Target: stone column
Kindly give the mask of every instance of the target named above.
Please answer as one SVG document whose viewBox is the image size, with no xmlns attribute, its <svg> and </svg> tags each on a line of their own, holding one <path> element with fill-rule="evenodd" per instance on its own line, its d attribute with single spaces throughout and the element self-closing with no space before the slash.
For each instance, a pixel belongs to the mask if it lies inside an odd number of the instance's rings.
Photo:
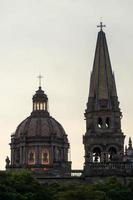
<svg viewBox="0 0 133 200">
<path fill-rule="evenodd" d="M 35 146 L 35 164 L 39 164 L 39 155 L 38 146 Z"/>
<path fill-rule="evenodd" d="M 11 165 L 15 164 L 14 163 L 14 150 L 11 146 Z"/>
<path fill-rule="evenodd" d="M 106 158 L 106 162 L 108 162 L 108 152 L 105 152 Z"/>
<path fill-rule="evenodd" d="M 104 162 L 104 158 L 106 158 L 104 156 L 105 152 L 101 152 L 101 162 Z"/>
<path fill-rule="evenodd" d="M 62 151 L 62 160 L 65 161 L 65 151 L 63 146 Z"/>
<path fill-rule="evenodd" d="M 25 150 L 25 164 L 28 165 L 28 147 L 26 145 Z"/>
<path fill-rule="evenodd" d="M 88 152 L 86 155 L 85 161 L 88 162 L 93 162 L 93 153 L 92 152 Z"/>
<path fill-rule="evenodd" d="M 41 148 L 43 147 L 39 146 L 38 147 L 38 163 L 39 165 L 42 164 L 41 159 Z"/>
<path fill-rule="evenodd" d="M 68 153 L 68 149 L 66 148 L 64 148 L 64 160 L 67 161 L 68 159 L 68 155 L 67 157 Z"/>
<path fill-rule="evenodd" d="M 54 148 L 52 144 L 50 150 L 48 147 L 49 151 L 49 160 L 50 164 L 53 163 L 54 157 Z"/>
<path fill-rule="evenodd" d="M 23 163 L 25 166 L 26 162 L 26 149 L 24 144 L 23 149 Z"/>
<path fill-rule="evenodd" d="M 53 163 L 56 159 L 55 150 L 55 146 L 53 146 Z"/>
<path fill-rule="evenodd" d="M 20 153 L 19 164 L 22 165 L 23 163 L 23 148 L 24 147 L 20 146 Z"/>
<path fill-rule="evenodd" d="M 90 152 L 90 155 L 89 162 L 93 162 L 93 152 Z"/>
</svg>

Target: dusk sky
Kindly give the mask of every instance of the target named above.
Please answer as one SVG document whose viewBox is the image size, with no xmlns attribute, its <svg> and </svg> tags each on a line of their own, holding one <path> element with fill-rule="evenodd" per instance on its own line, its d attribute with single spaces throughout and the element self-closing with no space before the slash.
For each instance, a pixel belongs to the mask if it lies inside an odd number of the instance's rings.
<svg viewBox="0 0 133 200">
<path fill-rule="evenodd" d="M 42 86 L 48 96 L 51 116 L 61 123 L 67 133 L 71 147 L 71 159 L 73 163 L 73 169 L 79 169 L 83 167 L 84 159 L 84 148 L 82 142 L 82 138 L 85 131 L 85 125 L 84 114 L 88 97 L 90 73 L 93 65 L 94 54 L 97 36 L 99 29 L 95 26 L 100 23 L 101 17 L 103 22 L 106 26 L 105 30 L 112 65 L 115 75 L 118 95 L 120 103 L 120 107 L 123 113 L 122 124 L 122 130 L 127 137 L 126 142 L 129 136 L 133 137 L 133 63 L 133 0 L 112 0 L 110 1 L 104 0 L 15 0 L 0 0 L 0 94 L 1 92 L 0 101 L 0 169 L 5 169 L 5 157 L 10 154 L 10 148 L 9 146 L 11 133 L 15 132 L 16 128 L 22 120 L 29 116 L 32 110 L 32 96 L 38 88 L 38 81 L 37 77 L 40 72 L 43 75 Z"/>
</svg>

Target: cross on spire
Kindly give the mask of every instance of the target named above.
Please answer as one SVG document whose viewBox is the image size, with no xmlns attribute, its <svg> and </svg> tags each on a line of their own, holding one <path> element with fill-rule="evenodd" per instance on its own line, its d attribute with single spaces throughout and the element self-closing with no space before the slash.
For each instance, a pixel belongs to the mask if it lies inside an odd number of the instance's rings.
<svg viewBox="0 0 133 200">
<path fill-rule="evenodd" d="M 43 77 L 43 75 L 42 77 L 40 73 L 38 77 L 37 77 L 39 80 L 39 87 L 41 87 L 41 80 Z"/>
<path fill-rule="evenodd" d="M 102 24 L 104 23 L 100 22 L 100 25 L 97 25 L 98 29 L 99 27 L 101 32 L 103 30 L 104 29 L 102 28 L 107 26 Z"/>
</svg>

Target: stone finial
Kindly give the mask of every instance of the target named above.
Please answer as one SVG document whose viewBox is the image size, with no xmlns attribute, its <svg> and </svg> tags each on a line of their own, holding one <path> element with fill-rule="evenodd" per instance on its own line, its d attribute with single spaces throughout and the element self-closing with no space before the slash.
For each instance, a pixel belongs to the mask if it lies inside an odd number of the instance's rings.
<svg viewBox="0 0 133 200">
<path fill-rule="evenodd" d="M 128 149 L 132 149 L 132 140 L 130 136 L 129 138 Z"/>
<path fill-rule="evenodd" d="M 125 155 L 127 155 L 127 144 L 125 147 Z"/>
<path fill-rule="evenodd" d="M 10 164 L 10 160 L 8 156 L 7 156 L 5 160 L 6 164 L 6 168 L 8 168 Z"/>
</svg>

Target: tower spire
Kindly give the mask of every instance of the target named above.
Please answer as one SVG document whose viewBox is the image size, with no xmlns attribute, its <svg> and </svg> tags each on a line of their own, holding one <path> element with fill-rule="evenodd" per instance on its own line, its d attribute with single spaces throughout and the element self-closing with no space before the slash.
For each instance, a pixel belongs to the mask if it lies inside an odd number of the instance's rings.
<svg viewBox="0 0 133 200">
<path fill-rule="evenodd" d="M 103 163 L 107 162 L 113 162 L 115 159 L 119 161 L 121 160 L 124 150 L 124 139 L 125 137 L 121 129 L 121 117 L 122 115 L 120 110 L 119 105 L 116 88 L 115 79 L 112 69 L 106 38 L 105 34 L 102 29 L 106 26 L 101 23 L 97 26 L 101 28 L 98 34 L 94 59 L 93 67 L 90 79 L 90 85 L 89 96 L 87 105 L 87 109 L 85 111 L 86 126 L 86 130 L 85 134 L 83 138 L 83 142 L 85 147 L 85 162 L 84 173 L 87 177 L 94 170 L 91 167 L 93 162 L 99 162 Z M 104 167 L 103 170 L 104 173 Z M 94 168 L 95 173 L 96 172 Z M 95 169 L 95 164 L 94 167 Z"/>
<path fill-rule="evenodd" d="M 95 107 L 98 109 L 103 106 L 109 109 L 112 109 L 113 106 L 116 107 L 115 103 L 112 101 L 117 99 L 117 92 L 115 82 L 115 78 L 113 73 L 111 64 L 110 59 L 107 43 L 106 38 L 106 36 L 102 29 L 102 28 L 106 26 L 102 24 L 102 22 L 99 23 L 101 24 L 96 27 L 100 27 L 100 31 L 101 30 L 98 34 L 96 47 L 94 59 L 93 68 L 91 76 L 90 87 L 89 98 L 95 98 Z"/>
</svg>

